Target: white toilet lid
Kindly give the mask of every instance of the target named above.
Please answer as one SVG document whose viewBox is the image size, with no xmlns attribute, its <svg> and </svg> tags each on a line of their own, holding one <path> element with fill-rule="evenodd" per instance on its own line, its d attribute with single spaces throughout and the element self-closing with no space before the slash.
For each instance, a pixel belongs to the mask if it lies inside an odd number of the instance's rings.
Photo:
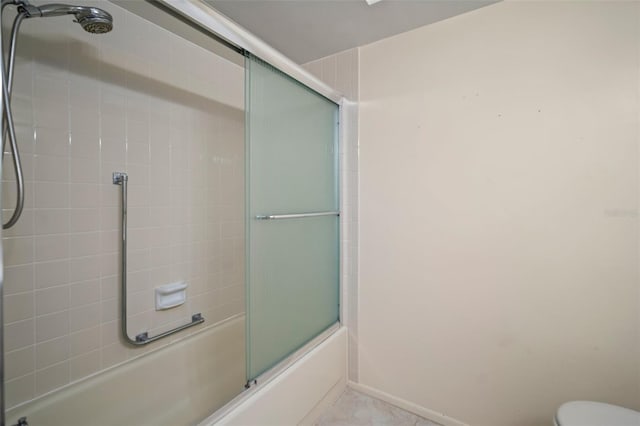
<svg viewBox="0 0 640 426">
<path fill-rule="evenodd" d="M 564 404 L 560 407 L 556 416 L 556 421 L 559 426 L 640 426 L 640 412 L 613 405 L 598 402 L 582 401 L 573 401 Z"/>
</svg>

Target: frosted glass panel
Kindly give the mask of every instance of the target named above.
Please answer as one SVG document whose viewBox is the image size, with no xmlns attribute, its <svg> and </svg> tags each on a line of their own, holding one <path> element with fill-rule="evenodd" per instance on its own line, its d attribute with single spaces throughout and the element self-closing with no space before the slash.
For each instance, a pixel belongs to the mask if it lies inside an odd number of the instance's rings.
<svg viewBox="0 0 640 426">
<path fill-rule="evenodd" d="M 254 378 L 280 361 L 338 320 L 339 255 L 338 250 L 339 224 L 337 215 L 330 216 L 257 220 L 256 216 L 281 215 L 338 211 L 337 180 L 337 105 L 255 58 L 249 57 L 247 61 L 247 175 L 248 193 L 247 246 L 249 251 L 247 273 L 248 318 L 247 323 L 248 354 L 247 359 L 248 380 Z"/>
</svg>

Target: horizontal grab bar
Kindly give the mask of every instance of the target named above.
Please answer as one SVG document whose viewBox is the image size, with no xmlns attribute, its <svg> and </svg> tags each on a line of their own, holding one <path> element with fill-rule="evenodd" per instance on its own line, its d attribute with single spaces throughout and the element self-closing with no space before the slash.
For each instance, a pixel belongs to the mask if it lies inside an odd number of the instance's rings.
<svg viewBox="0 0 640 426">
<path fill-rule="evenodd" d="M 190 323 L 187 323 L 157 335 L 150 337 L 148 336 L 148 332 L 144 332 L 136 335 L 135 341 L 138 342 L 135 344 L 147 344 L 178 332 L 190 327 L 204 322 L 205 321 L 201 314 L 197 312 L 197 314 L 192 315 L 192 319 Z"/>
<path fill-rule="evenodd" d="M 312 217 L 329 216 L 339 216 L 341 212 L 337 211 L 327 211 L 325 212 L 298 213 L 296 214 L 285 214 L 263 215 L 256 215 L 255 218 L 257 220 L 271 220 L 292 219 Z"/>
<path fill-rule="evenodd" d="M 121 245 L 121 307 L 121 330 L 123 337 L 127 343 L 137 346 L 145 345 L 178 332 L 201 323 L 205 321 L 201 314 L 197 313 L 192 316 L 191 322 L 151 337 L 145 332 L 139 334 L 133 339 L 128 335 L 127 324 L 127 191 L 128 177 L 127 173 L 121 172 L 113 172 L 112 178 L 113 184 L 122 186 L 122 196 L 121 200 L 122 206 L 122 213 L 121 218 L 122 222 Z"/>
</svg>

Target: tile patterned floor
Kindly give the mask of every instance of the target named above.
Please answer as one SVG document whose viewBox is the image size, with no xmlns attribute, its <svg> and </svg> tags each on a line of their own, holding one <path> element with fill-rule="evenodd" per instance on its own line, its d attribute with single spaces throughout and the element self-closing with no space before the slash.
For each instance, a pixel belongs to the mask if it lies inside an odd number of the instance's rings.
<svg viewBox="0 0 640 426">
<path fill-rule="evenodd" d="M 392 426 L 439 426 L 439 425 L 394 406 L 348 388 L 329 410 L 323 414 L 316 423 L 316 426 L 363 426 L 367 425 Z"/>
</svg>

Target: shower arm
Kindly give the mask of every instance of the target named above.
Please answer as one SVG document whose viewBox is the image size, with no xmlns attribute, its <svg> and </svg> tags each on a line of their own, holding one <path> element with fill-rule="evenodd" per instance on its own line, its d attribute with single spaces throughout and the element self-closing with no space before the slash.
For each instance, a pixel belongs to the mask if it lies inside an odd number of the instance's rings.
<svg viewBox="0 0 640 426">
<path fill-rule="evenodd" d="M 25 17 L 40 16 L 41 13 L 39 8 L 31 4 L 26 0 L 2 0 L 2 10 L 5 6 L 12 5 L 16 6 L 19 13 L 24 13 Z"/>
</svg>

